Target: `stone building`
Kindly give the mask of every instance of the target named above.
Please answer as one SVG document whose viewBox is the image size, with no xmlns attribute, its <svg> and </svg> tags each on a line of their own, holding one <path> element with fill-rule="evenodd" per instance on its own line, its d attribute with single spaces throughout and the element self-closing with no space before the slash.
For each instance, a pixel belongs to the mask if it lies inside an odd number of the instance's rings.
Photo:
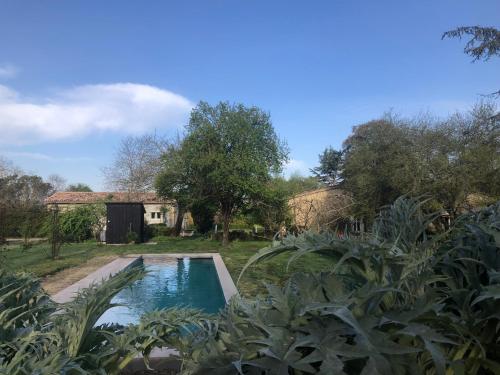
<svg viewBox="0 0 500 375">
<path fill-rule="evenodd" d="M 79 205 L 114 202 L 115 203 L 142 203 L 145 209 L 144 220 L 145 224 L 164 224 L 168 227 L 174 227 L 177 215 L 177 206 L 175 200 L 161 199 L 154 192 L 142 193 L 112 192 L 57 192 L 44 200 L 45 204 L 49 207 L 57 205 L 61 211 L 69 210 Z M 184 217 L 183 227 L 185 228 L 193 223 L 191 216 L 188 212 Z"/>
<path fill-rule="evenodd" d="M 299 229 L 312 229 L 316 230 L 327 229 L 336 229 L 348 227 L 349 231 L 359 232 L 364 230 L 362 223 L 351 216 L 350 211 L 353 204 L 353 200 L 351 196 L 341 189 L 330 187 L 325 187 L 300 193 L 289 199 L 288 203 L 292 217 L 292 224 Z"/>
</svg>

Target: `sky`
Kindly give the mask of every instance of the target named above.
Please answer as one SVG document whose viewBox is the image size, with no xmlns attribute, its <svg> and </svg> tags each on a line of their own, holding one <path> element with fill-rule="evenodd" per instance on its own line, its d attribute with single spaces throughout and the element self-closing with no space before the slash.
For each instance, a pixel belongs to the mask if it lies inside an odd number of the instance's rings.
<svg viewBox="0 0 500 375">
<path fill-rule="evenodd" d="M 46 177 L 54 173 L 63 176 L 69 183 L 84 182 L 97 191 L 105 190 L 101 169 L 112 162 L 114 152 L 122 137 L 152 132 L 171 136 L 182 131 L 192 107 L 201 100 L 214 104 L 222 100 L 257 106 L 270 113 L 276 132 L 289 144 L 290 160 L 285 169 L 286 175 L 296 172 L 307 175 L 310 168 L 317 166 L 318 155 L 327 145 L 339 148 L 354 126 L 379 117 L 388 111 L 407 117 L 429 112 L 438 116 L 469 110 L 483 94 L 498 91 L 500 66 L 499 59 L 474 63 L 463 53 L 464 41 L 440 39 L 443 32 L 461 25 L 478 25 L 500 27 L 500 0 L 340 1 L 203 0 L 197 1 L 80 1 L 0 0 L 0 153 L 28 172 Z"/>
</svg>

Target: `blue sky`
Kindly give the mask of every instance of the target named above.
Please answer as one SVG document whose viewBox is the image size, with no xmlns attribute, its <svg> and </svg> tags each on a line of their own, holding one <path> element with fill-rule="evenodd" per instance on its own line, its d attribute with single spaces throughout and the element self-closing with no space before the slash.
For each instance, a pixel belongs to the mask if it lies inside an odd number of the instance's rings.
<svg viewBox="0 0 500 375">
<path fill-rule="evenodd" d="M 96 190 L 104 189 L 100 168 L 109 164 L 115 147 L 123 136 L 155 130 L 172 135 L 186 123 L 190 107 L 201 99 L 213 103 L 226 100 L 258 106 L 270 112 L 277 132 L 289 143 L 292 161 L 286 171 L 300 170 L 304 173 L 317 163 L 318 154 L 328 145 L 339 147 L 354 125 L 373 119 L 390 110 L 407 117 L 428 111 L 440 116 L 469 108 L 480 99 L 480 94 L 498 90 L 499 60 L 473 63 L 462 51 L 464 42 L 441 39 L 442 32 L 460 25 L 483 25 L 500 26 L 500 2 L 496 0 L 344 1 L 218 1 L 24 1 L 0 1 L 0 152 L 25 170 L 46 176 L 52 173 L 60 174 L 70 182 L 87 182 Z"/>
</svg>

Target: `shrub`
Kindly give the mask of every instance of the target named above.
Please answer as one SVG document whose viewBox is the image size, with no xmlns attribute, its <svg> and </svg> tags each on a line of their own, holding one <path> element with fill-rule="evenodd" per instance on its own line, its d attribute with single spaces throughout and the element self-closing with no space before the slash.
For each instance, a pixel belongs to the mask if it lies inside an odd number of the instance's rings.
<svg viewBox="0 0 500 375">
<path fill-rule="evenodd" d="M 129 231 L 128 233 L 127 231 L 127 235 L 126 237 L 127 243 L 139 243 L 139 237 L 137 233 L 133 231 Z"/>
<path fill-rule="evenodd" d="M 61 224 L 61 229 L 68 241 L 73 242 L 81 242 L 92 237 L 92 227 L 94 222 L 92 214 L 88 208 L 83 206 L 65 212 L 61 214 L 60 222 Z"/>
<path fill-rule="evenodd" d="M 145 226 L 145 234 L 146 238 L 150 239 L 155 237 L 164 236 L 172 236 L 174 233 L 175 228 L 168 227 L 164 224 L 149 224 Z"/>
<path fill-rule="evenodd" d="M 105 215 L 105 209 L 104 205 L 97 204 L 95 205 L 82 205 L 64 212 L 59 212 L 59 223 L 61 232 L 66 242 L 81 242 L 94 237 L 94 233 L 98 237 L 99 233 L 103 226 Z M 51 219 L 49 214 L 40 233 L 41 235 L 50 236 L 50 223 Z"/>
</svg>

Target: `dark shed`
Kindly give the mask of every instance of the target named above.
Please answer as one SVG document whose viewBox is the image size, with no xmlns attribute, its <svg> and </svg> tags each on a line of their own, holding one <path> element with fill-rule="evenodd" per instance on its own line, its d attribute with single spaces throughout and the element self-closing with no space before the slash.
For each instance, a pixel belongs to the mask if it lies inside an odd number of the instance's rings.
<svg viewBox="0 0 500 375">
<path fill-rule="evenodd" d="M 131 232 L 136 233 L 139 242 L 143 242 L 144 238 L 144 214 L 145 210 L 142 203 L 110 203 L 106 203 L 107 212 L 106 243 L 115 244 L 125 243 L 129 242 L 128 233 Z"/>
</svg>

